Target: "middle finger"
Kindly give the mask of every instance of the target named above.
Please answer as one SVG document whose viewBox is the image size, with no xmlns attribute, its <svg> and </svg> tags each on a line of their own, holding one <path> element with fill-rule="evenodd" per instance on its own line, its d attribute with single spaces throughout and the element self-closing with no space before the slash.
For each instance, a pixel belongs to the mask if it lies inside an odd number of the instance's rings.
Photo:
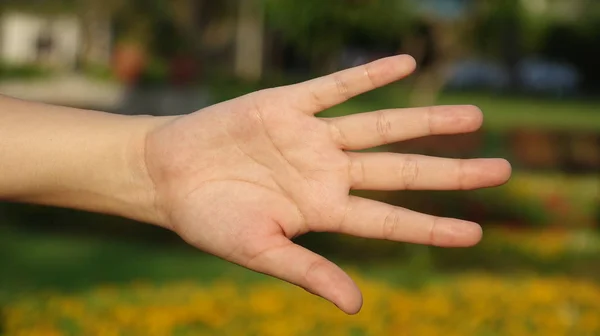
<svg viewBox="0 0 600 336">
<path fill-rule="evenodd" d="M 505 159 L 452 159 L 410 154 L 382 153 L 356 153 L 352 152 L 348 154 L 351 161 L 350 168 L 351 188 L 357 190 L 465 190 L 489 187 L 501 185 L 509 179 L 511 171 L 510 165 Z"/>
</svg>

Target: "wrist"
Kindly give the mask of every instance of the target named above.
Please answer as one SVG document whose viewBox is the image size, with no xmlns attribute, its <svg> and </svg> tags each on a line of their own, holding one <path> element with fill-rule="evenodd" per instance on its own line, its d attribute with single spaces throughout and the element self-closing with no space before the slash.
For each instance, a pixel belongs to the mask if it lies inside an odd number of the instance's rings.
<svg viewBox="0 0 600 336">
<path fill-rule="evenodd" d="M 2 137 L 0 188 L 0 200 L 64 207 L 121 216 L 145 222 L 162 225 L 162 217 L 155 204 L 156 194 L 153 181 L 147 172 L 145 156 L 146 140 L 150 132 L 169 120 L 170 117 L 128 116 L 42 104 L 0 96 L 0 133 Z"/>
<path fill-rule="evenodd" d="M 131 118 L 131 125 L 125 128 L 128 130 L 125 141 L 124 152 L 117 167 L 121 167 L 119 176 L 114 179 L 115 183 L 113 187 L 120 196 L 114 211 L 117 215 L 167 228 L 167 219 L 159 201 L 159 197 L 156 186 L 155 177 L 151 173 L 148 167 L 148 140 L 152 133 L 170 121 L 173 117 L 136 116 Z"/>
</svg>

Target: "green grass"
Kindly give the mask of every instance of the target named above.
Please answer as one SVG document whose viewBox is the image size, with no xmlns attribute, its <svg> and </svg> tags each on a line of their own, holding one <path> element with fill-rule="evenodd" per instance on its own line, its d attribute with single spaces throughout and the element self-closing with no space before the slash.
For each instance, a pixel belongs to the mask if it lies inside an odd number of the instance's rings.
<svg viewBox="0 0 600 336">
<path fill-rule="evenodd" d="M 529 128 L 546 130 L 585 131 L 600 132 L 600 101 L 588 101 L 568 99 L 563 100 L 553 99 L 514 97 L 500 96 L 482 93 L 444 93 L 437 102 L 438 105 L 475 105 L 482 109 L 485 117 L 484 127 L 488 130 L 494 132 L 511 130 L 517 128 Z M 346 103 L 328 110 L 321 114 L 321 116 L 328 117 L 364 112 L 377 109 L 403 107 L 407 106 L 405 89 L 401 86 L 390 86 L 354 99 Z"/>
<path fill-rule="evenodd" d="M 189 248 L 182 243 L 181 246 L 171 247 L 136 241 L 114 240 L 100 238 L 64 235 L 31 231 L 20 231 L 5 228 L 0 230 L 0 253 L 3 257 L 0 261 L 0 268 L 2 272 L 0 279 L 0 302 L 20 293 L 50 289 L 69 292 L 83 290 L 101 284 L 122 284 L 140 279 L 161 282 L 172 280 L 192 279 L 196 281 L 210 281 L 221 275 L 231 273 L 250 275 L 239 267 Z"/>
<path fill-rule="evenodd" d="M 19 230 L 0 227 L 0 271 L 0 305 L 29 292 L 52 291 L 76 293 L 100 286 L 111 285 L 123 285 L 138 281 L 157 284 L 183 280 L 204 283 L 208 283 L 223 277 L 235 279 L 242 283 L 265 280 L 265 276 L 200 252 L 182 242 L 178 244 L 149 242 L 138 240 L 74 235 Z M 550 275 L 567 274 L 600 280 L 600 274 L 594 266 L 600 259 L 600 255 L 568 254 L 551 259 L 541 259 L 513 247 L 500 245 L 494 235 L 488 233 L 480 246 L 468 249 L 451 249 L 431 248 L 388 242 L 360 239 L 341 236 L 321 235 L 321 243 L 336 245 L 339 251 L 356 251 L 371 255 L 370 258 L 353 258 L 351 252 L 347 255 L 324 252 L 326 256 L 341 264 L 343 268 L 358 272 L 366 277 L 408 287 L 418 286 L 433 280 L 441 280 L 455 273 L 471 272 L 514 273 L 531 272 Z M 382 249 L 382 255 L 372 254 L 376 249 Z"/>
<path fill-rule="evenodd" d="M 560 100 L 556 99 L 552 100 L 529 98 L 500 97 L 481 94 L 446 94 L 440 100 L 440 104 L 473 104 L 479 106 L 485 114 L 485 127 L 493 131 L 502 131 L 522 127 L 541 129 L 572 130 L 582 130 L 600 132 L 600 101 Z"/>
<path fill-rule="evenodd" d="M 20 294 L 33 291 L 57 290 L 63 292 L 75 292 L 84 290 L 100 285 L 116 285 L 139 281 L 154 283 L 187 280 L 198 282 L 210 282 L 222 277 L 230 277 L 243 282 L 261 280 L 264 276 L 192 248 L 183 242 L 162 244 L 143 240 L 121 239 L 116 235 L 114 239 L 84 235 L 70 235 L 66 233 L 52 233 L 33 230 L 21 230 L 0 226 L 0 253 L 3 257 L 0 261 L 0 303 Z M 399 268 L 395 272 L 385 271 L 389 279 L 408 278 L 407 269 Z M 363 269 L 364 264 L 351 267 L 355 269 Z"/>
<path fill-rule="evenodd" d="M 33 81 L 51 76 L 53 73 L 52 71 L 39 66 L 31 65 L 15 65 L 0 63 L 0 80 L 10 80 L 14 79 L 25 80 L 29 80 Z"/>
</svg>

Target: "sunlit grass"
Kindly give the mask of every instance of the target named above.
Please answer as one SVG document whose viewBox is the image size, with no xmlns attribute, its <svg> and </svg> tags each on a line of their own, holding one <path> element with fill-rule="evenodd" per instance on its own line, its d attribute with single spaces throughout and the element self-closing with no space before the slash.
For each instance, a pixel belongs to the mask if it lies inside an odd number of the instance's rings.
<svg viewBox="0 0 600 336">
<path fill-rule="evenodd" d="M 464 93 L 448 92 L 442 94 L 436 104 L 443 105 L 475 105 L 482 109 L 485 117 L 484 127 L 489 131 L 503 131 L 518 128 L 525 128 L 559 130 L 600 131 L 600 101 L 586 101 L 574 99 L 560 99 L 514 97 L 484 93 Z M 378 109 L 406 107 L 406 86 L 392 85 L 354 99 L 346 103 L 328 110 L 320 115 L 325 117 L 338 116 L 369 111 Z"/>
</svg>

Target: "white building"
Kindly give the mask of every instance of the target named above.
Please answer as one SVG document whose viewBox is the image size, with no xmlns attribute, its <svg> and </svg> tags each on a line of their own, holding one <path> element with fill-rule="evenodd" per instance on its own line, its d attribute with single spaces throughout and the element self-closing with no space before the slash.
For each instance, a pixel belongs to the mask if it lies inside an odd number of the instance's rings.
<svg viewBox="0 0 600 336">
<path fill-rule="evenodd" d="M 80 57 L 99 63 L 108 63 L 110 59 L 111 39 L 110 22 L 86 22 L 86 26 L 82 24 L 82 18 L 71 14 L 64 14 L 50 17 L 22 12 L 5 12 L 0 19 L 0 62 L 17 65 L 28 64 L 40 64 L 58 68 L 69 69 L 75 67 Z M 86 44 L 87 40 L 91 44 Z"/>
</svg>

